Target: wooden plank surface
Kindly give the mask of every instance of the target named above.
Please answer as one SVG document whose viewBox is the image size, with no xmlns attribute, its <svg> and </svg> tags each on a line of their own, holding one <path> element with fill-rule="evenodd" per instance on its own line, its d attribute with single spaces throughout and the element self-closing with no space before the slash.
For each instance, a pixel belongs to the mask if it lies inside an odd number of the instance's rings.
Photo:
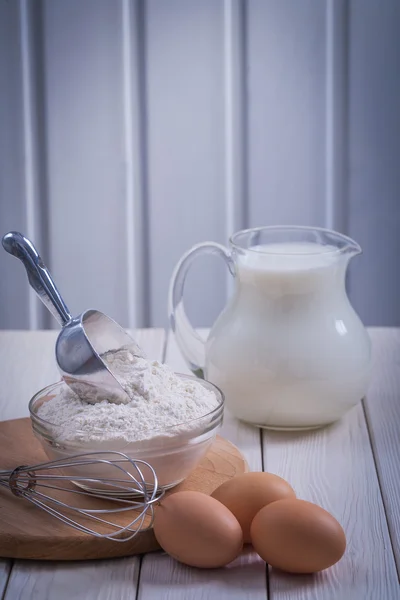
<svg viewBox="0 0 400 600">
<path fill-rule="evenodd" d="M 69 600 L 73 598 L 85 600 L 122 600 L 135 598 L 140 562 L 139 556 L 132 558 L 90 562 L 84 563 L 50 563 L 15 561 L 5 595 L 5 600 L 28 599 L 35 598 L 42 600 Z M 59 379 L 52 355 L 56 332 L 0 332 L 0 355 L 3 374 L 13 372 L 6 379 L 10 379 L 13 385 L 7 384 L 10 395 L 2 395 L 0 402 L 1 411 L 0 419 L 11 418 L 28 415 L 27 403 L 30 395 L 44 385 Z M 164 347 L 165 335 L 161 329 L 135 332 L 135 338 L 149 356 L 161 359 Z M 0 571 L 0 591 L 1 587 L 1 569 Z"/>
<path fill-rule="evenodd" d="M 317 503 L 333 514 L 342 525 L 346 533 L 348 545 L 345 555 L 337 565 L 315 576 L 291 577 L 270 569 L 270 591 L 272 600 L 329 600 L 333 599 L 354 600 L 393 600 L 400 597 L 399 585 L 378 481 L 362 406 L 354 409 L 339 423 L 315 432 L 297 434 L 268 432 L 263 433 L 265 469 L 283 477 L 291 483 L 299 497 Z"/>
<path fill-rule="evenodd" d="M 12 561 L 6 560 L 0 560 L 0 598 L 3 598 L 3 595 L 7 585 L 10 572 L 12 565 Z"/>
<path fill-rule="evenodd" d="M 0 355 L 1 375 L 0 398 L 0 420 L 4 420 L 21 417 L 28 416 L 28 403 L 33 394 L 44 386 L 57 380 L 59 376 L 54 357 L 54 343 L 58 333 L 54 331 L 39 332 L 17 331 L 0 331 Z M 0 599 L 7 583 L 12 561 L 3 560 L 0 564 Z"/>
<path fill-rule="evenodd" d="M 329 428 L 307 434 L 263 433 L 264 468 L 287 478 L 301 497 L 317 502 L 332 512 L 345 527 L 349 543 L 345 557 L 337 566 L 315 577 L 290 577 L 271 570 L 269 574 L 270 598 L 282 600 L 367 600 L 394 600 L 400 597 L 398 578 L 373 456 L 363 411 L 361 406 L 354 410 L 340 423 Z M 399 482 L 399 392 L 400 332 L 393 330 L 371 330 L 375 356 L 373 378 L 365 405 L 382 492 L 389 520 L 392 542 L 398 557 Z M 12 571 L 5 595 L 6 600 L 18 598 L 93 598 L 106 599 L 135 597 L 139 568 L 139 559 L 128 559 L 85 563 L 51 564 L 17 561 Z M 186 568 L 162 553 L 144 556 L 139 582 L 138 599 L 143 600 L 229 598 L 267 598 L 266 566 L 250 552 L 222 570 L 203 571 Z M 26 416 L 28 399 L 36 390 L 59 377 L 51 354 L 56 332 L 0 332 L 0 357 L 3 375 L 0 396 L 0 419 Z M 260 436 L 258 429 L 242 425 L 227 413 L 222 433 L 238 446 L 245 455 L 252 471 L 262 468 Z M 137 334 L 137 338 L 149 355 L 162 358 L 165 333 L 153 330 Z M 175 369 L 184 370 L 183 361 L 173 340 L 169 340 L 166 359 Z M 6 586 L 10 565 L 7 560 L 0 563 L 0 598 Z"/>
<path fill-rule="evenodd" d="M 265 600 L 267 596 L 267 584 L 265 563 L 253 552 L 248 550 L 226 568 L 215 570 L 204 570 L 188 568 L 163 553 L 147 554 L 143 559 L 140 578 L 138 600 L 201 600 L 218 598 L 218 600 Z M 240 423 L 228 414 L 225 414 L 221 435 L 225 436 L 239 448 L 245 456 L 251 470 L 262 470 L 262 460 L 259 430 Z M 169 335 L 166 353 L 165 362 L 172 366 L 175 370 L 182 372 L 189 372 L 172 335 Z"/>
<path fill-rule="evenodd" d="M 399 575 L 400 575 L 400 329 L 375 328 L 370 330 L 371 337 L 373 344 L 373 368 L 372 379 L 366 399 L 364 403 L 369 430 L 381 487 L 385 508 Z"/>
<path fill-rule="evenodd" d="M 140 562 L 138 557 L 109 560 L 90 561 L 77 563 L 73 562 L 54 563 L 35 561 L 17 561 L 12 571 L 4 600 L 113 600 L 131 600 L 135 598 Z"/>
</svg>

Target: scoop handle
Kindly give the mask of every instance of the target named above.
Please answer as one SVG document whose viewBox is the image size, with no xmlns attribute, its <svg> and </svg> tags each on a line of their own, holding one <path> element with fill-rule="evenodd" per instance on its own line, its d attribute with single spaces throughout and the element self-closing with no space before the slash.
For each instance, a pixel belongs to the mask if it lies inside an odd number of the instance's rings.
<svg viewBox="0 0 400 600">
<path fill-rule="evenodd" d="M 12 255 L 20 259 L 24 265 L 27 272 L 29 283 L 43 303 L 61 325 L 63 326 L 72 319 L 72 317 L 57 288 L 47 268 L 43 262 L 33 243 L 19 232 L 10 232 L 3 236 L 2 242 L 3 248 Z"/>
</svg>

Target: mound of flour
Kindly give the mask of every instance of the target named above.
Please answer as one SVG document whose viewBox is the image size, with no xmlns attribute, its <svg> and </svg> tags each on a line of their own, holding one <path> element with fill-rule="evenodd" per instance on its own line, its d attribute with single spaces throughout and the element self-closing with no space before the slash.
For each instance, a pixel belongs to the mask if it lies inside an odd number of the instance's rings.
<svg viewBox="0 0 400 600">
<path fill-rule="evenodd" d="M 122 441 L 127 443 L 155 438 L 180 435 L 184 436 L 196 426 L 187 422 L 203 417 L 218 406 L 218 400 L 214 392 L 208 390 L 199 382 L 179 377 L 166 365 L 133 355 L 127 348 L 116 351 L 111 351 L 102 356 L 105 361 L 117 375 L 130 399 L 126 404 L 117 404 L 104 400 L 91 404 L 82 400 L 66 385 L 59 394 L 41 405 L 37 413 L 39 417 L 57 426 L 57 441 L 86 443 L 106 441 Z M 174 428 L 170 433 L 167 428 Z"/>
</svg>

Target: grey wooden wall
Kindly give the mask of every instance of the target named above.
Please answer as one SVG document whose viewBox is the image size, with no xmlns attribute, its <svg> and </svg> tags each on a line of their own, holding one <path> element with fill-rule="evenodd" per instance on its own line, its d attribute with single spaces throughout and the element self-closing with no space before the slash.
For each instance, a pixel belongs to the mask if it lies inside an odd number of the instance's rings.
<svg viewBox="0 0 400 600">
<path fill-rule="evenodd" d="M 0 230 L 20 229 L 36 241 L 73 313 L 94 306 L 108 313 L 126 326 L 165 325 L 169 276 L 177 259 L 191 244 L 209 239 L 225 242 L 234 229 L 265 224 L 301 224 L 327 226 L 350 234 L 364 247 L 364 253 L 353 265 L 349 284 L 353 302 L 367 324 L 400 325 L 399 280 L 396 264 L 399 253 L 400 127 L 400 1 L 394 0 L 57 0 L 0 0 Z M 50 319 L 28 289 L 22 266 L 0 251 L 0 328 L 33 328 L 50 326 Z M 205 260 L 194 268 L 187 293 L 189 312 L 197 325 L 209 326 L 226 300 L 228 285 L 223 265 Z"/>
</svg>

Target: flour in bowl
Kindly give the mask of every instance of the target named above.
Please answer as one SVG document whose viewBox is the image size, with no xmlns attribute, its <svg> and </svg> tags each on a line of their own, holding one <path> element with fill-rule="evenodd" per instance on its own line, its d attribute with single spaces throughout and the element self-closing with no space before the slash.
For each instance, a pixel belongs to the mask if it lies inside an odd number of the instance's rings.
<svg viewBox="0 0 400 600">
<path fill-rule="evenodd" d="M 219 400 L 214 392 L 204 387 L 200 382 L 177 376 L 167 365 L 134 355 L 127 348 L 109 352 L 101 357 L 116 374 L 130 399 L 126 404 L 117 404 L 104 400 L 91 404 L 79 399 L 69 387 L 65 386 L 60 393 L 41 405 L 37 412 L 38 416 L 57 427 L 56 438 L 59 442 L 83 443 L 120 441 L 128 443 L 162 437 L 166 438 L 178 435 L 184 437 L 196 428 L 196 423 L 190 422 L 205 416 L 219 406 Z"/>
</svg>

